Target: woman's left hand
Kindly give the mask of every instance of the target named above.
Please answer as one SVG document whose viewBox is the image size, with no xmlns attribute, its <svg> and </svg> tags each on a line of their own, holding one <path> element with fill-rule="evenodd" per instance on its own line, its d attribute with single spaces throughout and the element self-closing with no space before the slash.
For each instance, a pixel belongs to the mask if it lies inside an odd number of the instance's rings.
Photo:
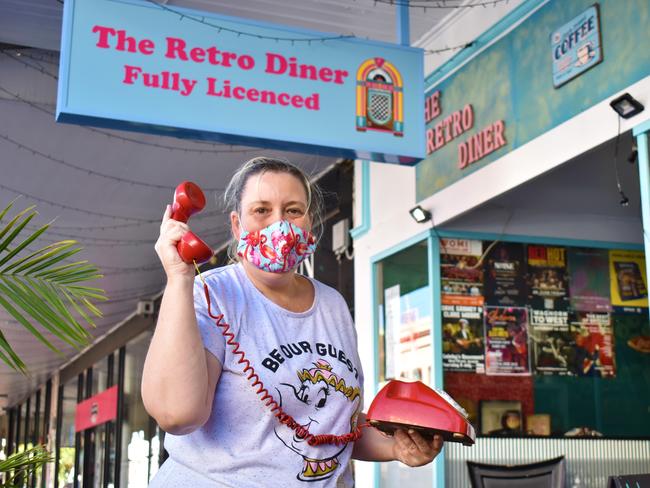
<svg viewBox="0 0 650 488">
<path fill-rule="evenodd" d="M 406 430 L 398 429 L 394 434 L 394 441 L 393 451 L 395 459 L 409 466 L 414 467 L 422 466 L 431 462 L 440 452 L 443 446 L 443 438 L 439 435 L 435 435 L 432 441 L 428 441 L 416 431 L 412 429 Z"/>
</svg>

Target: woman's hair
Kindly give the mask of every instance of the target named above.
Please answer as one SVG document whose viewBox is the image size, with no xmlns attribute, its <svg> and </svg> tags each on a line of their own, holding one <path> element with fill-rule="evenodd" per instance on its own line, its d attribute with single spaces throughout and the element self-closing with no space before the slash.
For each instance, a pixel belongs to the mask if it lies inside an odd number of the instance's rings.
<svg viewBox="0 0 650 488">
<path fill-rule="evenodd" d="M 310 181 L 306 173 L 300 168 L 287 160 L 267 157 L 256 157 L 244 163 L 233 175 L 223 195 L 224 209 L 229 214 L 232 210 L 241 216 L 241 202 L 244 189 L 250 177 L 268 172 L 287 173 L 294 176 L 303 184 L 307 197 L 307 212 L 311 221 L 311 231 L 317 243 L 322 235 L 323 225 L 324 201 L 322 192 L 318 186 Z M 234 237 L 228 249 L 228 254 L 231 260 L 237 260 L 236 251 L 238 239 Z"/>
</svg>

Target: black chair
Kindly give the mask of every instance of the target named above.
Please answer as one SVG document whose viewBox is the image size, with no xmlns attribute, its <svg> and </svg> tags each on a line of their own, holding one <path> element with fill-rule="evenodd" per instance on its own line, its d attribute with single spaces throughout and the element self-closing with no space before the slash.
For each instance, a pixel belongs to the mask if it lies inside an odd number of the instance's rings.
<svg viewBox="0 0 650 488">
<path fill-rule="evenodd" d="M 467 461 L 472 488 L 564 488 L 566 484 L 566 469 L 564 455 L 557 458 L 541 462 L 521 465 L 493 465 Z"/>
<path fill-rule="evenodd" d="M 638 474 L 634 475 L 627 475 L 613 476 L 609 477 L 608 488 L 641 488 L 650 487 L 650 474 Z"/>
</svg>

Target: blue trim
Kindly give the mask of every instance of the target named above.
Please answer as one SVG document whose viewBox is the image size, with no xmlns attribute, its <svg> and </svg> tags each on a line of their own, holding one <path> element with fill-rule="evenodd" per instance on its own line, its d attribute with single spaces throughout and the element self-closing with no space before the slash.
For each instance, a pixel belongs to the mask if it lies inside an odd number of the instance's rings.
<svg viewBox="0 0 650 488">
<path fill-rule="evenodd" d="M 650 159 L 648 143 L 648 134 L 644 132 L 637 135 L 636 139 L 638 151 L 638 160 L 641 200 L 641 209 L 645 252 L 646 256 L 650 255 L 650 237 L 646 229 L 650 229 Z M 646 277 L 650 276 L 650 260 L 646 258 Z"/>
<path fill-rule="evenodd" d="M 521 5 L 510 12 L 477 38 L 470 47 L 463 49 L 452 58 L 430 74 L 425 79 L 425 93 L 449 73 L 466 62 L 476 53 L 481 50 L 514 24 L 527 17 L 540 7 L 551 0 L 526 0 Z"/>
<path fill-rule="evenodd" d="M 378 391 L 378 382 L 379 356 L 378 352 L 379 338 L 378 328 L 379 320 L 377 298 L 377 284 L 378 284 L 376 263 L 372 262 L 371 265 L 371 294 L 372 311 L 371 315 L 372 319 L 371 326 L 372 326 L 373 354 L 373 374 L 374 372 L 372 385 L 373 391 L 373 399 Z M 379 482 L 381 475 L 379 462 L 374 462 L 373 476 L 374 478 L 374 487 L 379 488 Z"/>
<path fill-rule="evenodd" d="M 487 233 L 467 231 L 457 231 L 437 230 L 433 233 L 439 237 L 465 239 L 488 240 L 497 240 L 507 242 L 511 242 L 550 245 L 613 249 L 630 250 L 643 250 L 644 246 L 640 244 L 620 242 L 614 242 L 572 239 L 547 237 L 519 235 L 501 235 L 493 233 Z"/>
<path fill-rule="evenodd" d="M 75 6 L 74 0 L 71 0 L 63 4 L 62 34 L 59 67 L 58 73 L 59 77 L 57 88 L 57 92 L 56 117 L 58 117 L 62 109 L 68 106 L 68 70 L 64 68 L 69 65 L 70 54 L 72 47 L 72 29 L 73 13 Z"/>
<path fill-rule="evenodd" d="M 370 229 L 370 220 L 371 216 L 370 207 L 370 161 L 366 160 L 361 160 L 361 171 L 362 187 L 361 191 L 362 209 L 362 223 L 348 232 L 353 239 L 357 239 L 367 233 Z"/>
<path fill-rule="evenodd" d="M 429 230 L 425 230 L 392 247 L 375 255 L 370 258 L 373 265 L 389 256 L 407 248 L 427 238 L 430 232 Z"/>
<path fill-rule="evenodd" d="M 432 367 L 434 374 L 432 379 L 434 388 L 438 388 L 442 389 L 444 381 L 443 376 L 442 347 L 442 327 L 441 304 L 441 285 L 440 262 L 440 243 L 438 238 L 430 230 L 428 238 L 428 270 L 429 284 L 432 296 L 432 328 L 431 332 L 432 342 Z M 444 452 L 440 452 L 433 464 L 432 488 L 441 488 L 445 486 L 445 473 Z"/>
<path fill-rule="evenodd" d="M 634 136 L 638 136 L 643 133 L 648 132 L 650 132 L 650 119 L 644 122 L 633 128 L 633 134 Z"/>
<path fill-rule="evenodd" d="M 410 46 L 410 29 L 409 8 L 408 1 L 407 1 L 396 4 L 397 30 L 397 41 L 400 45 L 405 46 Z"/>
</svg>

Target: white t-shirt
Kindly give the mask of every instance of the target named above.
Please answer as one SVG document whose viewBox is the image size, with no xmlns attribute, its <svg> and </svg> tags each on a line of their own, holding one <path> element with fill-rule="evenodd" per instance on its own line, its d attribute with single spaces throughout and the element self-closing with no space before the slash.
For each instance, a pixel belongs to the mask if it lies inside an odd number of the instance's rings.
<svg viewBox="0 0 650 488">
<path fill-rule="evenodd" d="M 363 376 L 357 350 L 356 332 L 345 301 L 337 291 L 314 280 L 315 298 L 311 309 L 300 313 L 289 311 L 268 300 L 250 281 L 240 263 L 203 273 L 209 287 L 213 314 L 223 313 L 243 351 L 268 391 L 287 413 L 314 434 L 345 434 L 351 432 L 361 409 Z M 170 456 L 151 482 L 151 487 L 201 487 L 222 486 L 244 488 L 277 486 L 290 487 L 352 487 L 353 483 L 349 463 L 353 444 L 310 446 L 285 425 L 281 424 L 262 402 L 238 362 L 240 358 L 226 342 L 220 329 L 208 315 L 203 286 L 197 276 L 194 292 L 194 304 L 204 345 L 224 366 L 217 386 L 211 415 L 206 424 L 188 435 L 166 435 L 165 446 Z"/>
</svg>

